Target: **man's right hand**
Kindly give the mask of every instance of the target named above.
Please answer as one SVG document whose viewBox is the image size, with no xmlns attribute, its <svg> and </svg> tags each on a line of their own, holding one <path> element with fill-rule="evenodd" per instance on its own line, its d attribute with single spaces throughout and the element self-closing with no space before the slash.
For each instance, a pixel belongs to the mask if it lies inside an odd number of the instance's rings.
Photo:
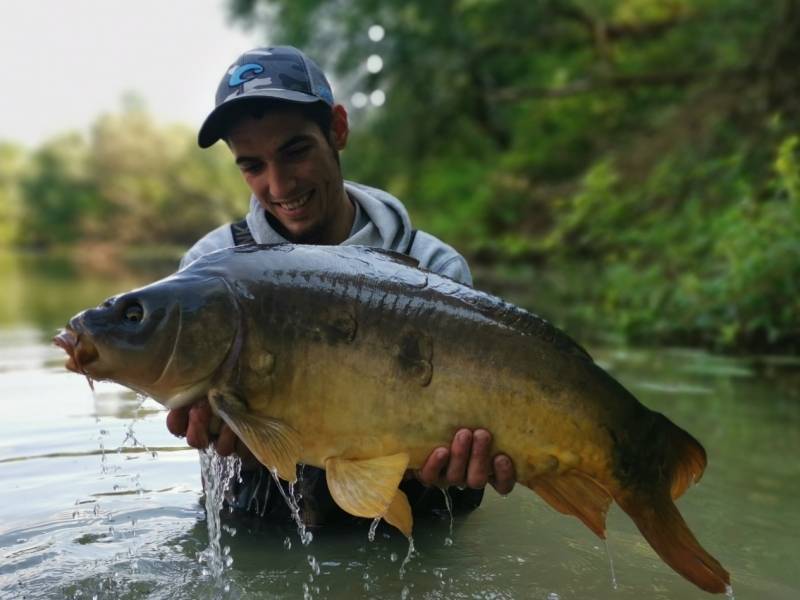
<svg viewBox="0 0 800 600">
<path fill-rule="evenodd" d="M 216 419 L 207 400 L 203 399 L 189 406 L 170 410 L 167 415 L 166 424 L 169 431 L 177 437 L 185 437 L 189 446 L 199 449 L 204 449 L 213 443 L 217 453 L 223 456 L 229 456 L 235 453 L 242 459 L 244 468 L 252 468 L 257 462 L 249 450 L 226 424 L 222 423 L 217 436 L 211 433 L 212 420 Z"/>
</svg>

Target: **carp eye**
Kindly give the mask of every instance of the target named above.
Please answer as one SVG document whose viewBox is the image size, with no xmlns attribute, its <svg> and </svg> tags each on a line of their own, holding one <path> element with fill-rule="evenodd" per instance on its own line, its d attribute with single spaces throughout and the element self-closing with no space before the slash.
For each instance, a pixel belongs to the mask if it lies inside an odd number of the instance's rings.
<svg viewBox="0 0 800 600">
<path fill-rule="evenodd" d="M 131 323 L 138 323 L 142 321 L 144 314 L 144 309 L 139 303 L 133 303 L 126 307 L 123 314 L 123 318 L 126 322 Z"/>
</svg>

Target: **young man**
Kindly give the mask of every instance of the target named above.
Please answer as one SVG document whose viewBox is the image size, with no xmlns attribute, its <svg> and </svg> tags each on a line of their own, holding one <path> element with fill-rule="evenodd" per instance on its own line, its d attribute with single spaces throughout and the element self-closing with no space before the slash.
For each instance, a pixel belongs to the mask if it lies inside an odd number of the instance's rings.
<svg viewBox="0 0 800 600">
<path fill-rule="evenodd" d="M 418 260 L 421 266 L 469 285 L 472 279 L 466 262 L 454 249 L 429 234 L 412 229 L 408 214 L 399 200 L 380 190 L 343 180 L 338 153 L 346 147 L 349 130 L 345 107 L 335 103 L 329 84 L 318 66 L 295 47 L 256 48 L 240 56 L 224 75 L 216 93 L 216 106 L 198 132 L 199 145 L 205 148 L 224 138 L 251 191 L 250 209 L 245 220 L 213 230 L 194 245 L 181 261 L 181 268 L 203 254 L 251 240 L 259 243 L 358 244 L 406 253 Z M 462 508 L 475 508 L 488 481 L 502 494 L 510 492 L 514 484 L 514 467 L 506 455 L 489 456 L 491 433 L 482 429 L 464 429 L 457 431 L 449 447 L 435 448 L 420 470 L 410 474 L 402 486 L 416 512 L 438 507 L 444 497 L 430 486 L 451 486 L 454 503 Z M 214 443 L 219 454 L 239 453 L 245 462 L 244 484 L 237 490 L 236 507 L 261 512 L 281 512 L 284 507 L 279 494 L 270 494 L 272 482 L 229 428 L 224 425 Z M 209 445 L 211 412 L 205 401 L 188 408 L 169 411 L 166 425 L 173 434 L 187 437 L 188 444 L 199 449 Z M 318 524 L 339 516 L 318 469 L 305 468 L 301 482 L 307 520 Z"/>
</svg>

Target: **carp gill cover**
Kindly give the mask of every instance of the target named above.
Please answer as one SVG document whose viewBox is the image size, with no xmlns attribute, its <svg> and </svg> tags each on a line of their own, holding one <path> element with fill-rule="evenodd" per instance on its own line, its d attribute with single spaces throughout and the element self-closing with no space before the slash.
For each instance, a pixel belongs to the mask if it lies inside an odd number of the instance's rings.
<svg viewBox="0 0 800 600">
<path fill-rule="evenodd" d="M 692 436 L 660 414 L 649 410 L 595 363 L 585 350 L 545 320 L 495 297 L 417 267 L 414 260 L 399 254 L 357 246 L 282 246 L 244 246 L 212 252 L 163 280 L 112 298 L 75 316 L 54 341 L 69 353 L 67 367 L 90 378 L 115 381 L 175 409 L 204 397 L 263 464 L 288 481 L 294 480 L 297 462 L 324 468 L 332 497 L 342 509 L 356 516 L 384 519 L 410 537 L 413 522 L 408 501 L 398 486 L 407 468 L 419 468 L 434 447 L 447 444 L 458 427 L 485 427 L 493 433 L 493 452 L 504 452 L 513 459 L 518 480 L 560 512 L 575 516 L 604 539 L 606 515 L 613 499 L 626 512 L 661 558 L 681 575 L 708 592 L 726 592 L 730 577 L 720 563 L 700 546 L 673 502 L 705 471 L 706 451 Z"/>
</svg>

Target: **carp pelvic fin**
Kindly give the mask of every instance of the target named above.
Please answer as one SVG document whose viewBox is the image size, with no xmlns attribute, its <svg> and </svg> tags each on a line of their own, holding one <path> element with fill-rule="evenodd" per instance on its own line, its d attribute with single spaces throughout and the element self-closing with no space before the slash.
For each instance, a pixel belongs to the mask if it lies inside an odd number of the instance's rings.
<svg viewBox="0 0 800 600">
<path fill-rule="evenodd" d="M 411 538 L 413 523 L 413 519 L 410 505 L 406 495 L 403 491 L 398 489 L 391 504 L 383 517 L 385 521 L 400 530 L 407 538 Z"/>
<path fill-rule="evenodd" d="M 362 460 L 330 458 L 325 461 L 326 478 L 333 499 L 345 511 L 356 516 L 370 518 L 383 518 L 409 536 L 412 524 L 411 510 L 404 493 L 397 488 L 408 465 L 409 457 L 407 453 L 400 453 L 394 455 Z"/>
<path fill-rule="evenodd" d="M 548 475 L 535 478 L 529 482 L 528 486 L 550 505 L 561 513 L 576 516 L 600 538 L 605 540 L 606 522 L 606 516 L 612 500 L 611 495 L 593 479 L 578 471 L 573 470 L 561 475 Z"/>
<path fill-rule="evenodd" d="M 299 434 L 282 421 L 262 416 L 251 412 L 245 403 L 233 392 L 214 389 L 208 392 L 208 398 L 212 407 L 223 419 L 263 465 L 272 470 L 276 470 L 279 477 L 293 483 L 296 479 L 296 465 L 299 459 L 301 446 Z"/>
</svg>

